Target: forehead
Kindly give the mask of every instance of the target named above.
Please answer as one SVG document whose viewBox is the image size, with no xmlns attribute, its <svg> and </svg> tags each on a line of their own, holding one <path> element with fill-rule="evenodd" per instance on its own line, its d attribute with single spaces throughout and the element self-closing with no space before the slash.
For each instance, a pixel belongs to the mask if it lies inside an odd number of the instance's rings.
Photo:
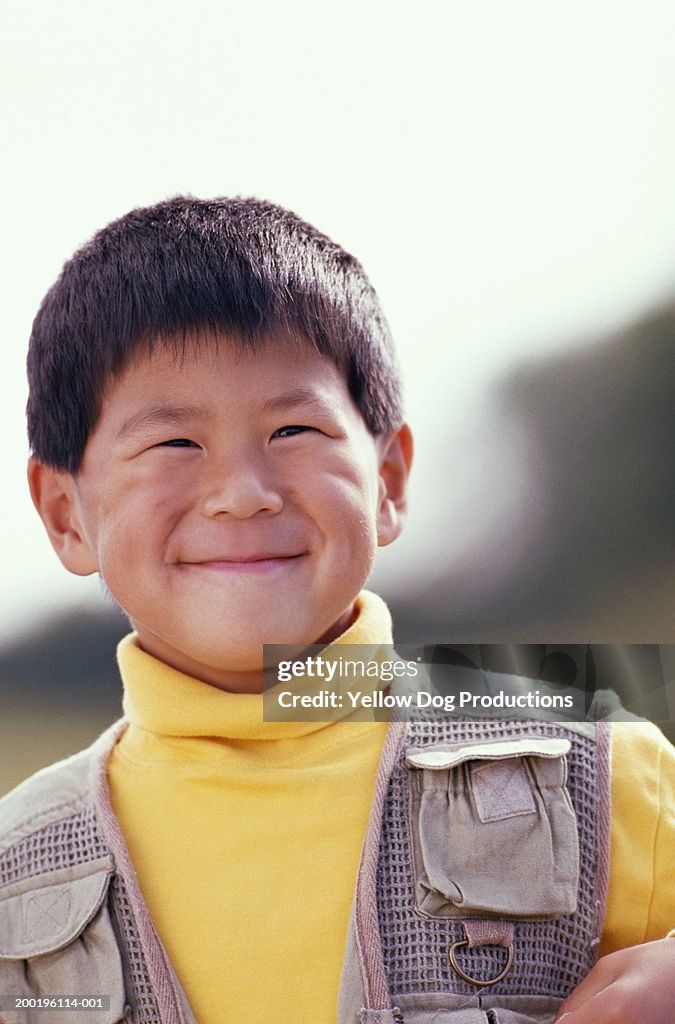
<svg viewBox="0 0 675 1024">
<path fill-rule="evenodd" d="M 130 409 L 161 403 L 176 403 L 183 408 L 205 409 L 211 407 L 244 406 L 273 408 L 275 404 L 319 400 L 334 404 L 346 404 L 356 411 L 342 371 L 308 341 L 284 334 L 251 343 L 216 333 L 216 335 L 171 339 L 140 346 L 122 370 L 108 380 L 103 392 L 101 419 L 108 420 L 129 414 Z"/>
</svg>

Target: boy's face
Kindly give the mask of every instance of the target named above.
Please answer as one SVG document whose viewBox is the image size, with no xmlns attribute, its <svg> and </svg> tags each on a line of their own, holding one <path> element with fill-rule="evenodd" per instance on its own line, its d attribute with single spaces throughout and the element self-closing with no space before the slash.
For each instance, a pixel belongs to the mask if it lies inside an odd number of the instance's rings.
<svg viewBox="0 0 675 1024">
<path fill-rule="evenodd" d="M 354 599 L 369 575 L 377 544 L 389 544 L 400 532 L 410 454 L 408 428 L 379 439 L 369 433 L 338 369 L 310 346 L 282 338 L 253 353 L 229 344 L 191 346 L 180 360 L 164 347 L 139 355 L 105 392 L 101 416 L 86 446 L 83 464 L 75 478 L 32 462 L 31 481 L 34 498 L 64 565 L 80 574 L 99 571 L 112 594 L 130 618 L 144 649 L 176 668 L 228 689 L 256 688 L 263 643 L 305 644 L 332 640 L 351 623 Z"/>
</svg>

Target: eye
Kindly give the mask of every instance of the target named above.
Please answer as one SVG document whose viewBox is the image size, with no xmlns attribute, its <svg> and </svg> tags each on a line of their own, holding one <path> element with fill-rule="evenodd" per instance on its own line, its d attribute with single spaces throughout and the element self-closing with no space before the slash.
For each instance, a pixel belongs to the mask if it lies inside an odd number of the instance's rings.
<svg viewBox="0 0 675 1024">
<path fill-rule="evenodd" d="M 186 438 L 176 438 L 175 439 L 171 439 L 159 443 L 156 447 L 199 447 L 196 443 Z"/>
<path fill-rule="evenodd" d="M 281 438 L 294 436 L 300 433 L 313 431 L 315 428 L 302 425 L 289 425 L 278 429 L 272 434 L 272 438 Z"/>
</svg>

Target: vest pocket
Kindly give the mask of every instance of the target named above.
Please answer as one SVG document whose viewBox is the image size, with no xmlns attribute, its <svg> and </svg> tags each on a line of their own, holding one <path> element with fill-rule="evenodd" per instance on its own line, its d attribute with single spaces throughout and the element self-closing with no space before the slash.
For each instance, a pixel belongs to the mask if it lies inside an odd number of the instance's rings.
<svg viewBox="0 0 675 1024">
<path fill-rule="evenodd" d="M 563 738 L 528 736 L 515 739 L 448 744 L 407 751 L 406 759 L 410 772 L 411 825 L 417 907 L 426 916 L 459 918 L 497 915 L 505 919 L 550 918 L 576 911 L 579 868 L 577 821 L 566 786 L 566 758 L 571 742 Z"/>
<path fill-rule="evenodd" d="M 124 1020 L 126 999 L 121 957 L 107 906 L 108 888 L 113 869 L 110 856 L 95 861 L 47 873 L 5 887 L 0 892 L 0 992 L 3 998 L 0 1020 L 9 1024 L 44 1024 L 51 1020 L 64 1024 L 116 1024 Z M 102 997 L 107 1007 L 99 1009 L 96 1003 L 68 1008 L 66 1000 L 94 999 Z M 6 1005 L 7 996 L 20 997 L 21 1005 L 13 1010 Z M 44 1001 L 61 999 L 51 1011 Z"/>
</svg>

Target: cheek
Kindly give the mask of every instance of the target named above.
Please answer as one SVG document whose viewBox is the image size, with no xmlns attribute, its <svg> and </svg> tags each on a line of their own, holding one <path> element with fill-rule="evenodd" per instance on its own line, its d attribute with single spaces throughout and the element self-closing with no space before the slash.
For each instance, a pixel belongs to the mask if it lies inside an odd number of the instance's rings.
<svg viewBox="0 0 675 1024">
<path fill-rule="evenodd" d="M 317 507 L 322 532 L 330 537 L 345 559 L 355 560 L 362 564 L 366 561 L 371 564 L 377 544 L 377 528 L 376 524 L 377 494 L 369 484 L 369 481 L 362 478 L 353 478 L 348 480 L 343 477 L 339 480 L 333 479 L 317 497 Z"/>
<path fill-rule="evenodd" d="M 175 525 L 177 514 L 176 509 L 167 496 L 154 492 L 148 493 L 130 487 L 121 494 L 114 496 L 102 511 L 98 532 L 99 559 L 101 571 L 107 583 L 107 575 L 130 571 L 134 568 L 159 557 Z"/>
<path fill-rule="evenodd" d="M 324 460 L 320 472 L 313 471 L 307 474 L 305 481 L 308 486 L 320 487 L 324 493 L 324 501 L 343 507 L 351 512 L 358 510 L 363 516 L 374 515 L 377 507 L 380 480 L 375 457 L 361 451 L 357 445 L 352 445 Z"/>
</svg>

